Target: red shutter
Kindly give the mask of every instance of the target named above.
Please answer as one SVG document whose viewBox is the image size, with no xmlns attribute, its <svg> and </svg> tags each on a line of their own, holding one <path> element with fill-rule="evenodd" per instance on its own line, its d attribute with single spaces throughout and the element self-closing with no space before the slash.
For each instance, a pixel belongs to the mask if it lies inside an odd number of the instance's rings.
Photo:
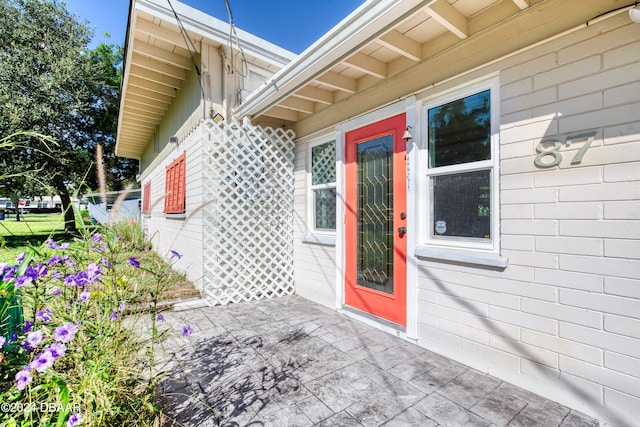
<svg viewBox="0 0 640 427">
<path fill-rule="evenodd" d="M 185 213 L 185 201 L 186 181 L 185 177 L 186 173 L 186 154 L 184 153 L 168 166 L 166 170 L 166 187 L 164 212 L 169 214 L 174 213 Z"/>
<path fill-rule="evenodd" d="M 184 154 L 177 160 L 176 169 L 176 183 L 175 194 L 176 196 L 175 201 L 175 205 L 176 213 L 185 213 L 185 201 L 186 181 L 185 177 L 186 173 L 186 155 Z"/>
<path fill-rule="evenodd" d="M 142 211 L 142 213 L 146 215 L 151 213 L 151 208 L 151 182 L 149 181 L 144 185 L 143 190 Z"/>
</svg>

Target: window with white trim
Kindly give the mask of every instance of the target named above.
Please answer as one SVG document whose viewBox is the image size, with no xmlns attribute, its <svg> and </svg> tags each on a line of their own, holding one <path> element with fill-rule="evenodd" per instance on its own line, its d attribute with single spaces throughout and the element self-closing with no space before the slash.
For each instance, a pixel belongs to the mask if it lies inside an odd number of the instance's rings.
<svg viewBox="0 0 640 427">
<path fill-rule="evenodd" d="M 311 180 L 310 185 L 311 231 L 316 232 L 335 232 L 336 228 L 336 146 L 335 141 L 311 144 L 310 148 Z"/>
<path fill-rule="evenodd" d="M 487 84 L 426 104 L 424 110 L 427 133 L 427 215 L 428 219 L 427 236 L 428 244 L 497 250 L 498 209 L 497 196 L 497 143 L 498 125 L 496 85 Z"/>
</svg>

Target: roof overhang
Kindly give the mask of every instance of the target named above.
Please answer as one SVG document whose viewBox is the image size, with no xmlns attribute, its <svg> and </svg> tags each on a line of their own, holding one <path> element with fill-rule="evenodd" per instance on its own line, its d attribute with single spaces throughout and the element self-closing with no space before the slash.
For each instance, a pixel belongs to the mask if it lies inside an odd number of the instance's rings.
<svg viewBox="0 0 640 427">
<path fill-rule="evenodd" d="M 576 28 L 624 11 L 619 0 L 588 2 L 581 0 L 458 0 L 369 0 L 249 96 L 234 112 L 239 117 L 249 117 L 255 122 L 268 122 L 293 127 L 297 134 L 308 134 L 346 119 L 344 111 L 351 115 L 360 114 L 418 92 L 428 87 L 510 55 Z"/>
<path fill-rule="evenodd" d="M 201 43 L 217 46 L 227 45 L 231 27 L 224 22 L 175 0 L 133 0 L 130 7 L 127 34 L 117 133 L 116 152 L 118 156 L 140 159 L 147 145 L 151 140 L 160 122 L 178 94 L 189 73 L 196 65 L 200 68 Z M 290 62 L 296 55 L 239 29 L 234 30 L 242 44 L 243 51 L 250 62 L 278 69 Z M 182 29 L 178 24 L 175 14 L 179 17 Z"/>
</svg>

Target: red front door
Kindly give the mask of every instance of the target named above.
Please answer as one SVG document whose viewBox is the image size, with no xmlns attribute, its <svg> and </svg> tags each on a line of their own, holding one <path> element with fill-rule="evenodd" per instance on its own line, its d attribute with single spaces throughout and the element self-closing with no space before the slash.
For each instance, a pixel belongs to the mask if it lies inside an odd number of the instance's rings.
<svg viewBox="0 0 640 427">
<path fill-rule="evenodd" d="M 346 205 L 345 226 L 345 304 L 401 325 L 406 325 L 406 142 L 402 137 L 406 126 L 405 113 L 346 133 L 345 200 Z"/>
</svg>

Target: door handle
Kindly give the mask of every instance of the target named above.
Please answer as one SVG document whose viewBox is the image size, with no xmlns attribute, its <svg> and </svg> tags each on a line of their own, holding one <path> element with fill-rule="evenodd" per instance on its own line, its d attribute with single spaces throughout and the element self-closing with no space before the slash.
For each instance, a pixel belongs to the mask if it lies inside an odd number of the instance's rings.
<svg viewBox="0 0 640 427">
<path fill-rule="evenodd" d="M 406 227 L 399 227 L 398 229 L 398 233 L 402 235 L 405 234 L 406 234 Z"/>
</svg>

